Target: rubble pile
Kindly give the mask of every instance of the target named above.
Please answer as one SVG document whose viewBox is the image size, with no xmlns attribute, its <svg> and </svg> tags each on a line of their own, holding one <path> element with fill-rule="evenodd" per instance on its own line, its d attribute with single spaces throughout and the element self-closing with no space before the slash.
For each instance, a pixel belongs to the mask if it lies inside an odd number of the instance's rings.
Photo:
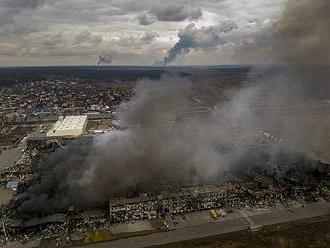
<svg viewBox="0 0 330 248">
<path fill-rule="evenodd" d="M 278 204 L 284 205 L 290 201 L 313 202 L 321 200 L 330 201 L 330 190 L 326 187 L 319 186 L 314 188 L 306 187 L 277 187 L 279 188 L 271 187 L 264 189 L 251 190 L 238 183 L 232 183 L 222 187 L 218 187 L 209 191 L 200 193 L 194 188 L 189 189 L 190 193 L 171 193 L 165 192 L 156 198 L 151 198 L 146 201 L 140 202 L 136 199 L 131 200 L 131 203 L 116 202 L 116 200 L 110 201 L 110 220 L 113 222 L 124 222 L 136 220 L 156 218 L 165 214 L 179 214 L 198 211 L 221 208 L 227 208 L 225 209 L 247 207 L 251 208 L 256 207 L 273 207 Z"/>
<path fill-rule="evenodd" d="M 330 201 L 330 190 L 326 185 L 298 186 L 290 187 L 286 186 L 262 185 L 259 177 L 252 181 L 251 178 L 240 178 L 236 181 L 222 186 L 205 186 L 184 188 L 174 192 L 165 191 L 157 196 L 151 196 L 144 194 L 137 198 L 119 198 L 110 200 L 109 209 L 96 209 L 77 213 L 70 209 L 67 214 L 60 214 L 61 216 L 51 216 L 45 217 L 36 221 L 16 221 L 4 218 L 8 236 L 10 241 L 16 241 L 25 242 L 35 240 L 43 240 L 50 239 L 65 240 L 69 242 L 76 240 L 83 240 L 89 231 L 101 229 L 104 230 L 109 230 L 114 223 L 128 223 L 133 221 L 147 219 L 162 218 L 167 215 L 175 215 L 212 209 L 226 209 L 229 211 L 235 208 L 258 208 L 273 207 L 276 205 L 288 206 L 289 202 L 299 202 L 305 204 L 309 202 L 322 201 Z M 5 241 L 4 235 L 0 235 L 0 240 L 3 244 Z"/>
<path fill-rule="evenodd" d="M 109 205 L 101 209 L 92 209 L 76 212 L 72 206 L 67 213 L 59 213 L 48 216 L 37 216 L 33 219 L 29 216 L 21 216 L 15 215 L 15 210 L 24 199 L 24 194 L 29 186 L 38 183 L 38 162 L 47 152 L 51 152 L 53 144 L 49 143 L 41 150 L 31 147 L 24 150 L 20 159 L 11 167 L 6 168 L 1 174 L 1 184 L 6 185 L 9 181 L 18 180 L 17 193 L 22 193 L 19 197 L 15 197 L 2 211 L 2 219 L 6 228 L 7 241 L 2 231 L 0 234 L 0 244 L 17 241 L 24 242 L 49 239 L 69 242 L 86 238 L 88 232 L 101 229 L 108 230 L 116 223 L 127 223 L 142 220 L 161 218 L 170 215 L 178 215 L 212 209 L 224 209 L 228 211 L 237 208 L 261 208 L 272 207 L 281 205 L 285 207 L 292 202 L 299 202 L 303 204 L 319 201 L 330 201 L 330 166 L 314 161 L 311 165 L 309 160 L 300 159 L 287 161 L 285 157 L 280 158 L 280 162 L 276 162 L 274 166 L 264 168 L 248 166 L 244 173 L 237 174 L 227 182 L 221 182 L 217 185 L 205 185 L 186 187 L 177 187 L 162 191 L 144 193 L 138 192 L 136 198 L 127 197 L 115 198 L 110 199 Z M 309 169 L 304 168 L 305 163 Z"/>
<path fill-rule="evenodd" d="M 34 240 L 38 240 L 38 241 L 51 238 L 61 237 L 62 235 L 65 231 L 65 224 L 61 224 L 53 223 L 52 224 L 41 226 L 36 227 L 25 230 L 22 230 L 18 228 L 14 228 L 8 227 L 7 230 L 9 236 L 8 238 L 10 242 L 16 242 L 14 241 L 24 242 L 28 242 Z M 5 240 L 1 239 L 0 241 L 0 245 L 4 244 Z"/>
<path fill-rule="evenodd" d="M 110 229 L 111 224 L 108 220 L 104 211 L 102 210 L 90 210 L 78 213 L 70 209 L 66 214 L 56 214 L 39 219 L 37 218 L 30 220 L 14 220 L 3 217 L 6 228 L 6 231 L 8 239 L 6 241 L 4 235 L 0 232 L 0 246 L 8 242 L 16 242 L 14 241 L 24 242 L 48 240 L 56 240 L 70 244 L 71 241 L 83 240 L 88 232 L 97 229 Z"/>
<path fill-rule="evenodd" d="M 230 178 L 228 182 L 221 185 L 210 187 L 191 187 L 181 188 L 179 191 L 173 190 L 158 192 L 158 196 L 150 192 L 148 196 L 141 194 L 138 198 L 112 199 L 110 202 L 110 220 L 113 222 L 124 222 L 134 220 L 149 219 L 164 216 L 164 214 L 179 214 L 199 211 L 211 209 L 225 208 L 229 209 L 247 207 L 251 208 L 260 207 L 273 207 L 279 205 L 286 205 L 290 202 L 296 201 L 305 203 L 330 200 L 330 166 L 311 159 L 307 156 L 300 154 L 293 154 L 279 153 L 276 158 L 270 166 L 265 166 L 247 165 L 245 171 L 235 172 L 235 176 Z M 268 163 L 268 160 L 261 161 L 263 165 Z"/>
</svg>

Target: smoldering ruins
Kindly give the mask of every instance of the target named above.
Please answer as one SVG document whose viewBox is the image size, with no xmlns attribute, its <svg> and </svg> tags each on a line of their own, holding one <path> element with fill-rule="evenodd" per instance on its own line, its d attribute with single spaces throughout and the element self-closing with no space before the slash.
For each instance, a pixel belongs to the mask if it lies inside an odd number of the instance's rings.
<svg viewBox="0 0 330 248">
<path fill-rule="evenodd" d="M 167 214 L 176 214 L 216 208 L 273 207 L 278 204 L 286 205 L 293 201 L 305 203 L 330 200 L 329 182 L 329 153 L 327 148 L 329 143 L 328 123 L 324 119 L 329 112 L 328 102 L 330 98 L 329 83 L 329 34 L 326 30 L 330 23 L 330 3 L 325 0 L 288 1 L 287 7 L 271 31 L 276 37 L 271 45 L 271 55 L 279 66 L 259 67 L 250 68 L 248 74 L 239 78 L 235 73 L 220 76 L 215 68 L 184 72 L 169 69 L 157 79 L 142 78 L 136 81 L 133 98 L 120 104 L 114 114 L 113 119 L 118 122 L 117 129 L 108 134 L 98 136 L 86 141 L 80 139 L 69 142 L 65 147 L 59 146 L 37 162 L 36 177 L 34 183 L 20 191 L 16 198 L 6 210 L 6 214 L 13 218 L 27 219 L 33 216 L 43 217 L 52 214 L 64 213 L 73 208 L 78 212 L 88 209 L 106 209 L 109 223 L 163 217 Z M 213 29 L 206 30 L 211 39 L 201 39 L 197 42 L 187 36 L 199 34 L 193 25 L 182 33 L 181 39 L 164 59 L 163 64 L 171 63 L 182 52 L 202 46 L 211 47 L 213 43 L 221 43 L 221 38 L 213 33 Z M 234 85 L 230 77 L 238 77 Z M 84 229 L 92 228 L 83 222 Z M 228 30 L 224 28 L 220 31 L 225 34 Z M 65 229 L 67 222 L 60 227 Z M 314 15 L 312 9 L 320 14 Z M 230 29 L 236 28 L 228 24 Z M 305 21 L 307 15 L 310 21 Z"/>
<path fill-rule="evenodd" d="M 26 199 L 18 208 L 18 212 L 49 212 L 63 210 L 72 205 L 82 208 L 104 203 L 114 196 L 136 194 L 147 192 L 156 192 L 185 186 L 223 183 L 223 175 L 229 172 L 239 173 L 257 165 L 262 169 L 276 171 L 279 177 L 287 173 L 279 168 L 284 163 L 291 167 L 296 161 L 301 161 L 301 171 L 305 171 L 309 155 L 314 153 L 323 154 L 326 149 L 324 145 L 326 136 L 320 134 L 326 133 L 325 126 L 316 131 L 303 124 L 313 110 L 304 106 L 304 102 L 317 99 L 327 99 L 329 95 L 329 72 L 325 66 L 329 61 L 329 35 L 325 29 L 330 25 L 329 6 L 328 1 L 318 0 L 312 3 L 308 1 L 289 1 L 285 10 L 275 27 L 276 38 L 273 46 L 275 59 L 290 66 L 275 71 L 268 71 L 259 78 L 252 75 L 248 78 L 249 86 L 243 88 L 229 100 L 215 103 L 206 114 L 200 115 L 189 114 L 189 118 L 180 118 L 185 113 L 189 113 L 194 92 L 193 83 L 189 78 L 176 75 L 164 75 L 158 80 L 143 79 L 138 82 L 133 99 L 121 105 L 118 110 L 118 117 L 125 129 L 97 139 L 91 144 L 74 143 L 66 150 L 60 150 L 40 163 L 40 183 L 29 188 L 22 198 Z M 273 137 L 273 143 L 261 149 L 254 134 L 258 132 Z M 288 118 L 284 111 L 290 111 L 296 116 Z M 315 10 L 319 15 L 312 14 L 311 9 Z M 261 131 L 265 126 L 270 132 Z M 299 167 L 287 169 L 299 171 Z M 305 22 L 306 15 L 310 21 Z M 307 157 L 302 160 L 301 154 Z"/>
<path fill-rule="evenodd" d="M 46 212 L 50 210 L 64 210 L 71 205 L 84 207 L 105 202 L 112 196 L 146 192 L 157 192 L 171 188 L 205 183 L 215 180 L 246 152 L 244 147 L 235 145 L 230 134 L 223 131 L 241 117 L 230 116 L 231 120 L 223 120 L 213 111 L 203 117 L 191 117 L 187 120 L 178 118 L 183 112 L 189 112 L 192 83 L 189 79 L 171 75 L 164 75 L 158 80 L 154 81 L 146 79 L 138 82 L 133 99 L 121 105 L 118 111 L 119 119 L 125 129 L 98 138 L 91 144 L 80 144 L 75 142 L 66 150 L 61 150 L 40 163 L 41 179 L 40 183 L 28 189 L 26 197 L 32 199 L 26 201 L 19 207 L 18 211 Z M 238 112 L 242 106 L 232 106 Z M 229 111 L 223 114 L 232 115 Z"/>
<path fill-rule="evenodd" d="M 17 208 L 17 213 L 47 214 L 65 211 L 71 206 L 82 209 L 100 206 L 115 197 L 132 197 L 145 193 L 157 195 L 163 191 L 186 187 L 206 185 L 223 185 L 236 176 L 256 175 L 260 170 L 273 176 L 276 180 L 304 185 L 310 183 L 308 176 L 316 172 L 325 177 L 328 169 L 309 155 L 309 148 L 322 142 L 322 137 L 314 137 L 313 131 L 300 125 L 301 117 L 309 113 L 299 113 L 298 119 L 288 118 L 281 113 L 277 113 L 276 108 L 280 108 L 294 97 L 305 97 L 295 90 L 294 94 L 274 95 L 266 99 L 272 101 L 265 109 L 257 106 L 257 94 L 265 95 L 272 92 L 274 88 L 284 86 L 275 80 L 265 83 L 244 87 L 231 99 L 209 107 L 203 114 L 196 114 L 191 110 L 194 97 L 193 82 L 187 77 L 165 74 L 158 80 L 143 79 L 137 82 L 134 96 L 130 101 L 122 103 L 119 107 L 116 116 L 120 123 L 121 129 L 107 135 L 94 138 L 92 142 L 82 143 L 76 140 L 65 149 L 60 149 L 39 163 L 40 182 L 28 188 L 20 197 L 20 203 Z M 309 136 L 309 145 L 302 141 Z M 298 107 L 299 111 L 305 112 L 304 108 Z M 266 112 L 269 106 L 271 114 Z M 276 102 L 278 96 L 281 102 Z"/>
<path fill-rule="evenodd" d="M 92 143 L 82 144 L 75 141 L 65 149 L 61 149 L 39 163 L 40 182 L 30 187 L 19 196 L 21 204 L 16 208 L 19 213 L 51 213 L 65 210 L 72 205 L 81 209 L 100 205 L 115 196 L 127 196 L 146 192 L 155 193 L 179 187 L 208 184 L 224 184 L 224 175 L 240 173 L 256 166 L 264 170 L 272 170 L 279 178 L 287 172 L 279 169 L 284 163 L 290 165 L 302 160 L 301 167 L 305 169 L 312 159 L 311 154 L 316 151 L 321 155 L 325 149 L 322 130 L 315 131 L 301 124 L 305 119 L 310 117 L 309 108 L 302 105 L 307 100 L 324 99 L 328 97 L 328 87 L 329 73 L 327 68 L 314 66 L 328 63 L 329 40 L 324 29 L 329 26 L 329 4 L 322 0 L 308 1 L 289 1 L 286 9 L 275 27 L 276 39 L 273 46 L 274 58 L 280 62 L 291 65 L 284 68 L 268 69 L 260 76 L 256 76 L 258 69 L 252 70 L 248 79 L 248 86 L 242 88 L 229 99 L 215 103 L 207 107 L 207 111 L 201 115 L 190 114 L 194 96 L 194 83 L 187 77 L 169 74 L 165 74 L 158 80 L 143 79 L 138 81 L 133 99 L 120 105 L 116 115 L 124 128 L 113 133 L 94 139 Z M 272 137 L 274 141 L 265 148 L 258 144 L 257 133 Z M 294 112 L 297 117 L 287 118 L 287 114 L 283 114 L 286 110 Z M 319 11 L 320 15 L 315 16 L 309 13 L 311 8 Z M 308 11 L 309 22 L 301 21 L 306 15 Z M 228 23 L 229 29 L 236 28 Z M 264 126 L 271 131 L 263 131 Z"/>
</svg>

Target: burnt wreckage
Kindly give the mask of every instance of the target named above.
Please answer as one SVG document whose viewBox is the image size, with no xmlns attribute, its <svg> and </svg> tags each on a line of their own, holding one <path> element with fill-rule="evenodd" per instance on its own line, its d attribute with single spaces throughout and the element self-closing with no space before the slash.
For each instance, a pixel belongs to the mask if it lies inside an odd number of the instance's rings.
<svg viewBox="0 0 330 248">
<path fill-rule="evenodd" d="M 110 221 L 115 222 L 124 222 L 134 220 L 155 218 L 169 214 L 175 215 L 190 212 L 221 208 L 226 209 L 246 207 L 273 207 L 277 204 L 287 205 L 289 201 L 316 202 L 320 199 L 330 201 L 330 192 L 329 188 L 330 178 L 330 166 L 326 164 L 308 158 L 302 154 L 295 155 L 279 154 L 277 159 L 271 167 L 249 166 L 248 162 L 245 172 L 240 171 L 234 174 L 228 175 L 228 182 L 223 182 L 219 185 L 207 186 L 193 186 L 159 192 L 158 194 L 139 194 L 139 196 L 132 198 L 115 198 L 110 200 L 109 208 L 110 212 Z"/>
<path fill-rule="evenodd" d="M 109 222 L 120 222 L 164 216 L 166 214 L 177 214 L 215 208 L 237 208 L 247 206 L 273 206 L 278 203 L 285 204 L 287 201 L 301 199 L 307 202 L 317 201 L 321 198 L 328 201 L 330 197 L 330 165 L 314 160 L 303 154 L 290 154 L 280 150 L 275 155 L 264 150 L 255 153 L 251 153 L 237 164 L 244 164 L 244 171 L 240 165 L 234 166 L 220 177 L 216 176 L 208 181 L 202 181 L 196 184 L 190 184 L 185 181 L 173 183 L 160 182 L 164 186 L 158 187 L 154 181 L 146 182 L 142 185 L 137 185 L 110 197 L 109 201 L 94 207 L 103 209 Z M 16 196 L 4 210 L 3 214 L 11 219 L 28 219 L 32 217 L 44 217 L 49 214 L 65 213 L 65 210 L 51 209 L 46 212 L 31 211 L 27 213 L 18 211 L 20 205 L 29 199 L 29 191 L 33 185 L 37 185 L 40 181 L 39 172 L 35 164 L 40 156 L 40 151 L 34 149 L 29 152 L 33 155 L 28 160 L 31 165 L 24 168 L 23 174 L 28 170 L 29 176 L 23 176 L 22 182 L 18 185 Z M 19 167 L 11 172 L 9 169 L 5 172 L 7 177 L 17 176 L 19 169 L 24 167 Z M 73 206 L 77 212 L 84 211 L 82 206 Z M 88 206 L 89 210 L 94 206 Z"/>
</svg>

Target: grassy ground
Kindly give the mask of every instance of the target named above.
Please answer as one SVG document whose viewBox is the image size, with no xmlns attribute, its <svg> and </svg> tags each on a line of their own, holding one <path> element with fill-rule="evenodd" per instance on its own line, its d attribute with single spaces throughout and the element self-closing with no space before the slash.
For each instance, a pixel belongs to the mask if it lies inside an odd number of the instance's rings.
<svg viewBox="0 0 330 248">
<path fill-rule="evenodd" d="M 110 231 L 106 230 L 94 230 L 96 231 L 91 231 L 87 233 L 85 238 L 81 240 L 71 241 L 67 241 L 63 238 L 61 242 L 61 247 L 73 247 L 78 246 L 89 245 L 94 243 L 112 241 L 120 239 L 124 239 L 133 237 L 142 236 L 148 235 L 160 231 L 152 230 L 140 231 L 136 232 L 126 233 L 112 234 Z M 46 240 L 42 240 L 39 247 L 55 248 L 56 247 L 56 240 L 54 239 L 48 239 Z"/>
<path fill-rule="evenodd" d="M 120 239 L 147 235 L 157 232 L 158 231 L 152 230 L 145 230 L 147 231 L 142 231 L 127 233 L 112 234 L 110 231 L 96 231 L 90 232 L 85 240 L 85 244 L 95 243 L 96 242 L 111 241 Z"/>
<path fill-rule="evenodd" d="M 315 248 L 328 248 L 330 243 L 330 215 L 327 216 L 300 221 L 292 223 L 288 223 L 266 227 L 262 231 L 255 233 L 244 231 L 199 239 L 151 247 L 154 248 L 219 248 L 217 247 L 226 248 L 260 248 L 304 248 L 308 247 Z"/>
<path fill-rule="evenodd" d="M 16 160 L 17 161 L 20 157 L 21 153 L 21 146 L 18 147 L 3 151 L 2 152 L 0 155 L 0 169 L 1 171 L 7 167 L 12 166 Z"/>
</svg>

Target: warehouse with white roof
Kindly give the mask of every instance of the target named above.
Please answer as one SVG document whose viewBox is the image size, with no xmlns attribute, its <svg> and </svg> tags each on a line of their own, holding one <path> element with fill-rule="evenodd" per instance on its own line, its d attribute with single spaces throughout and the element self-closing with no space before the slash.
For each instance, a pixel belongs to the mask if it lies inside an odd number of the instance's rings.
<svg viewBox="0 0 330 248">
<path fill-rule="evenodd" d="M 79 136 L 83 134 L 85 132 L 87 124 L 87 115 L 81 115 L 77 116 L 67 116 L 65 117 L 61 116 L 51 129 L 48 131 L 47 136 L 50 137 L 72 136 Z"/>
</svg>

